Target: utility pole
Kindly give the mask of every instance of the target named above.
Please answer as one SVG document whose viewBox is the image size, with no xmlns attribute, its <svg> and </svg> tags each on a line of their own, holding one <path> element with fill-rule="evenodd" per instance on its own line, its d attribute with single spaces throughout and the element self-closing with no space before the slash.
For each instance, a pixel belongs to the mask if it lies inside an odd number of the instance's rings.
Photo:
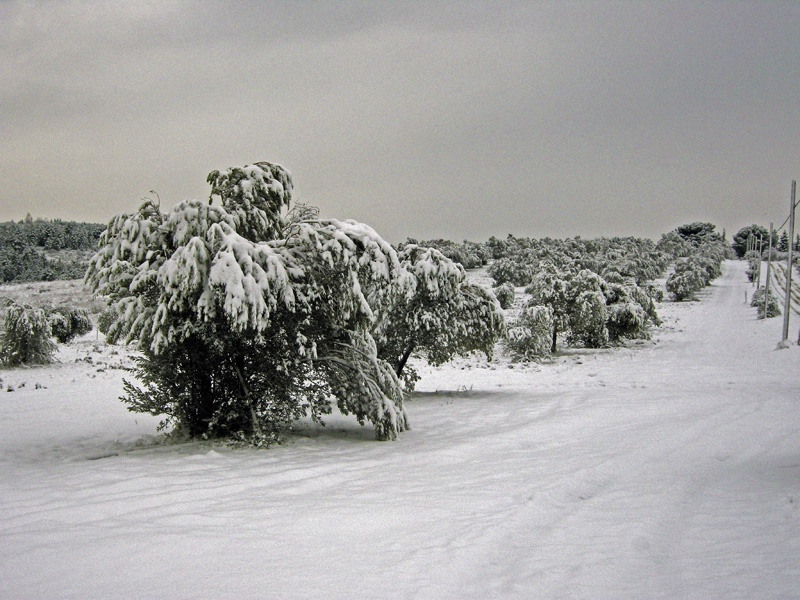
<svg viewBox="0 0 800 600">
<path fill-rule="evenodd" d="M 757 281 L 757 285 L 756 286 L 759 290 L 761 283 L 761 268 L 763 249 L 763 244 L 762 235 L 759 234 L 758 239 L 758 244 L 757 248 L 758 256 Z"/>
<path fill-rule="evenodd" d="M 793 245 L 790 244 L 788 250 L 785 299 L 783 328 L 781 344 L 785 344 L 788 339 L 789 319 L 791 307 L 791 289 L 793 262 Z M 796 181 L 792 180 L 790 207 L 789 224 L 788 222 L 790 240 L 794 238 L 795 208 Z"/>
<path fill-rule="evenodd" d="M 773 228 L 773 224 L 771 221 L 770 223 L 769 242 L 767 272 L 766 277 L 764 301 L 764 319 L 766 322 L 767 316 L 769 295 L 770 293 L 770 282 L 771 266 L 772 250 Z"/>
</svg>

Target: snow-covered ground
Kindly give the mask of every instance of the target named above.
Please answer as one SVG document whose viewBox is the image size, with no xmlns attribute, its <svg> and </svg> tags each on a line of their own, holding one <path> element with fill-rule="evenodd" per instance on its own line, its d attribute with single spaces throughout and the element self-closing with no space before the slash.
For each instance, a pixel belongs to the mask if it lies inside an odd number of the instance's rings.
<svg viewBox="0 0 800 600">
<path fill-rule="evenodd" d="M 423 368 L 418 394 L 407 403 L 413 429 L 394 442 L 374 442 L 372 430 L 343 417 L 332 418 L 326 428 L 304 427 L 286 445 L 262 451 L 199 444 L 155 445 L 156 418 L 129 413 L 118 399 L 126 356 L 87 337 L 61 351 L 60 365 L 0 372 L 0 598 L 793 598 L 800 586 L 800 347 L 776 350 L 783 319 L 758 320 L 745 300 L 745 262 L 726 262 L 723 277 L 702 293 L 701 302 L 660 305 L 664 324 L 649 342 L 613 350 L 565 352 L 548 364 L 524 366 L 465 359 L 439 369 Z M 789 339 L 797 339 L 796 316 Z"/>
</svg>

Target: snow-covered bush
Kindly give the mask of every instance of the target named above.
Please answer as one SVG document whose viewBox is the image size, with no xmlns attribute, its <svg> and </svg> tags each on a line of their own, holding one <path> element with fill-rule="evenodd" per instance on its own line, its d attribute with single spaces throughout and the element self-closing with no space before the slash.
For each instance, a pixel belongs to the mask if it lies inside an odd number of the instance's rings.
<svg viewBox="0 0 800 600">
<path fill-rule="evenodd" d="M 449 240 L 439 239 L 422 241 L 418 241 L 414 239 L 408 239 L 406 243 L 400 245 L 400 251 L 407 245 L 413 245 L 434 248 L 453 261 L 460 264 L 466 269 L 474 269 L 486 265 L 492 257 L 489 249 L 483 244 L 467 241 L 461 243 L 457 243 Z"/>
<path fill-rule="evenodd" d="M 676 263 L 675 270 L 669 277 L 666 282 L 666 289 L 673 297 L 674 301 L 680 301 L 694 299 L 698 291 L 705 286 L 704 275 L 696 267 L 696 265 L 688 260 L 684 260 Z"/>
<path fill-rule="evenodd" d="M 377 353 L 380 358 L 387 361 L 404 380 L 407 389 L 412 390 L 417 377 L 415 370 L 407 366 L 408 359 L 413 355 L 424 359 L 431 364 L 439 365 L 458 355 L 479 351 L 491 358 L 495 344 L 504 331 L 504 314 L 492 291 L 467 280 L 464 268 L 435 249 L 408 244 L 400 252 L 398 256 L 407 277 L 392 300 L 390 309 L 376 322 L 373 332 L 378 348 Z"/>
<path fill-rule="evenodd" d="M 517 321 L 510 325 L 503 340 L 504 351 L 516 360 L 528 360 L 548 356 L 551 350 L 553 325 L 553 311 L 551 306 L 529 305 L 523 309 Z"/>
<path fill-rule="evenodd" d="M 540 264 L 525 291 L 531 296 L 530 305 L 549 306 L 552 312 L 551 352 L 556 352 L 558 335 L 568 329 L 569 323 L 570 304 L 568 294 L 571 283 L 571 275 L 556 267 L 552 262 L 548 261 Z"/>
<path fill-rule="evenodd" d="M 605 301 L 605 297 L 601 291 L 588 290 L 580 293 L 574 302 L 570 314 L 570 326 L 568 338 L 571 343 L 591 348 L 599 348 L 605 346 L 609 340 L 609 336 L 606 324 L 608 319 L 608 312 Z"/>
<path fill-rule="evenodd" d="M 492 263 L 488 268 L 487 272 L 492 277 L 495 287 L 507 282 L 517 286 L 525 286 L 530 282 L 533 272 L 530 264 L 515 258 L 501 258 Z"/>
<path fill-rule="evenodd" d="M 653 299 L 647 290 L 641 288 L 632 280 L 622 283 L 607 283 L 606 300 L 608 315 L 606 324 L 609 340 L 614 341 L 625 339 L 646 338 L 648 334 L 648 327 L 651 323 L 656 326 L 660 324 Z"/>
<path fill-rule="evenodd" d="M 694 251 L 694 247 L 685 237 L 680 235 L 675 229 L 669 233 L 663 234 L 656 246 L 658 250 L 665 253 L 672 259 L 676 259 L 690 256 Z"/>
<path fill-rule="evenodd" d="M 290 422 L 305 414 L 320 422 L 334 400 L 342 412 L 373 423 L 379 439 L 392 439 L 408 427 L 400 383 L 389 366 L 378 357 L 371 329 L 406 283 L 396 252 L 368 226 L 351 221 L 324 220 L 307 210 L 290 211 L 293 184 L 290 174 L 279 165 L 263 162 L 209 174 L 211 202 L 186 201 L 163 213 L 155 202 L 146 200 L 135 214 L 114 217 L 101 237 L 101 247 L 92 259 L 85 278 L 95 292 L 108 298 L 116 316 L 107 338 L 133 344 L 143 353 L 137 373 L 141 386 L 127 382 L 125 399 L 131 410 L 167 416 L 165 422 L 193 436 L 228 436 L 258 444 L 271 442 Z"/>
<path fill-rule="evenodd" d="M 513 306 L 515 298 L 515 288 L 510 282 L 506 282 L 494 289 L 494 293 L 501 307 L 505 310 L 509 309 Z"/>
<path fill-rule="evenodd" d="M 750 251 L 745 254 L 745 259 L 748 263 L 748 267 L 746 273 L 749 281 L 754 282 L 758 276 L 758 272 L 762 258 L 759 252 L 755 251 Z"/>
<path fill-rule="evenodd" d="M 50 312 L 47 316 L 51 329 L 53 337 L 61 343 L 66 343 L 79 336 L 87 333 L 92 330 L 92 324 L 90 319 L 86 310 L 80 308 L 58 307 Z"/>
<path fill-rule="evenodd" d="M 6 310 L 3 330 L 0 334 L 0 362 L 8 366 L 15 366 L 23 364 L 42 364 L 50 362 L 56 347 L 51 338 L 52 334 L 48 320 L 44 310 L 16 304 L 10 304 Z"/>
<path fill-rule="evenodd" d="M 767 292 L 765 287 L 760 287 L 753 293 L 750 306 L 757 308 L 758 319 L 765 319 L 765 298 Z M 779 301 L 771 289 L 766 300 L 766 318 L 770 318 L 782 315 Z"/>
<path fill-rule="evenodd" d="M 696 249 L 694 254 L 688 258 L 676 262 L 674 272 L 667 280 L 666 287 L 676 301 L 695 298 L 696 293 L 721 275 L 721 262 L 732 255 L 732 251 L 728 245 L 721 240 L 704 241 Z M 751 262 L 751 267 L 758 262 Z"/>
<path fill-rule="evenodd" d="M 598 348 L 607 344 L 609 340 L 606 324 L 608 317 L 606 298 L 608 294 L 608 284 L 598 274 L 588 270 L 582 270 L 571 280 L 567 290 L 569 328 L 568 339 L 570 343 L 592 348 Z"/>
</svg>

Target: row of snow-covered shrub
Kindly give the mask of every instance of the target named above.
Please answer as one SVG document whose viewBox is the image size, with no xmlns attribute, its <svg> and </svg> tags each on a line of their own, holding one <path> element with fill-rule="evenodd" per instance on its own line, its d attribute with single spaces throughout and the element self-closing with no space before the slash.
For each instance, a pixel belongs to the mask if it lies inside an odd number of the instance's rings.
<svg viewBox="0 0 800 600">
<path fill-rule="evenodd" d="M 669 289 L 677 300 L 689 297 L 719 274 L 721 260 L 732 252 L 713 224 L 700 222 L 684 225 L 664 235 L 658 243 L 638 238 L 614 238 L 553 240 L 548 238 L 537 240 L 509 237 L 505 240 L 490 239 L 487 244 L 496 260 L 487 269 L 496 284 L 495 293 L 504 309 L 511 307 L 514 301 L 514 287 L 524 287 L 529 298 L 517 318 L 510 324 L 504 344 L 507 352 L 517 359 L 543 356 L 556 351 L 561 336 L 568 344 L 589 347 L 597 347 L 627 339 L 647 337 L 650 325 L 659 323 L 654 303 L 663 299 L 663 289 L 651 282 L 663 275 L 668 265 L 676 260 L 676 276 L 672 277 Z"/>
<path fill-rule="evenodd" d="M 11 303 L 5 309 L 3 320 L 3 328 L 0 334 L 0 363 L 9 366 L 15 366 L 23 364 L 40 364 L 50 362 L 56 347 L 53 338 L 61 343 L 66 343 L 78 336 L 89 332 L 92 328 L 92 324 L 85 310 L 63 307 L 48 310 Z"/>
<path fill-rule="evenodd" d="M 529 284 L 542 263 L 550 263 L 563 270 L 577 272 L 585 268 L 606 277 L 632 278 L 640 284 L 660 276 L 672 258 L 670 254 L 660 251 L 652 240 L 637 238 L 603 238 L 588 240 L 577 238 L 563 240 L 516 238 L 509 236 L 502 247 L 502 254 L 496 250 L 498 242 L 487 242 L 487 246 L 494 243 L 496 259 L 489 267 L 488 272 L 497 286 L 507 282 L 519 288 Z"/>
<path fill-rule="evenodd" d="M 564 336 L 569 344 L 593 348 L 601 347 L 611 342 L 647 336 L 648 326 L 660 324 L 655 308 L 654 288 L 639 286 L 633 278 L 626 278 L 613 274 L 607 279 L 586 268 L 576 272 L 559 268 L 551 262 L 542 262 L 539 266 L 532 280 L 525 290 L 529 298 L 518 319 L 510 325 L 504 343 L 506 351 L 514 358 L 525 359 L 547 355 L 557 350 L 559 336 Z"/>
<path fill-rule="evenodd" d="M 524 287 L 527 298 L 517 317 L 509 325 L 503 343 L 505 351 L 515 359 L 527 360 L 548 355 L 557 350 L 560 338 L 572 345 L 596 348 L 625 339 L 646 337 L 650 325 L 659 323 L 654 301 L 661 299 L 660 290 L 649 283 L 662 274 L 676 251 L 674 247 L 663 250 L 651 240 L 636 238 L 614 238 L 553 240 L 549 238 L 537 240 L 510 236 L 505 240 L 490 239 L 487 243 L 496 258 L 487 271 L 496 284 L 495 293 L 502 307 L 508 309 L 513 305 L 516 287 Z M 681 238 L 677 244 L 683 252 L 690 244 Z"/>
<path fill-rule="evenodd" d="M 729 250 L 723 242 L 708 242 L 697 248 L 696 253 L 687 258 L 676 261 L 674 271 L 666 281 L 666 289 L 672 296 L 674 300 L 678 301 L 694 299 L 697 293 L 721 275 L 721 264 L 724 259 L 729 256 Z"/>
</svg>

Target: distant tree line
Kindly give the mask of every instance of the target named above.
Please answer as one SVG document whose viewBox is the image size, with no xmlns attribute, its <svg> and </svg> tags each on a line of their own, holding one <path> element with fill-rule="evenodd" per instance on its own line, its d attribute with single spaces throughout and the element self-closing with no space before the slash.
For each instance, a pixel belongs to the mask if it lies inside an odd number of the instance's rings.
<svg viewBox="0 0 800 600">
<path fill-rule="evenodd" d="M 29 214 L 24 221 L 0 223 L 0 283 L 35 281 L 46 281 L 82 278 L 86 269 L 86 262 L 74 259 L 67 260 L 47 258 L 44 253 L 68 250 L 81 251 L 95 250 L 101 233 L 105 229 L 104 225 L 71 221 L 34 219 Z"/>
</svg>

